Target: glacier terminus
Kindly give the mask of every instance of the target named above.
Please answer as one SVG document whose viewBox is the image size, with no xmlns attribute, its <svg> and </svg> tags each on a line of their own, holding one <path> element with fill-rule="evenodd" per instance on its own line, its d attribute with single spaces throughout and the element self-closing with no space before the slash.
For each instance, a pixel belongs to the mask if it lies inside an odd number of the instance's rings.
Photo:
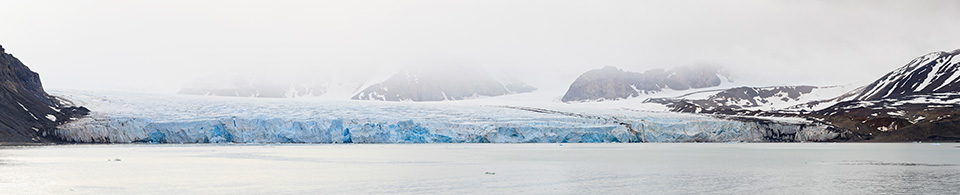
<svg viewBox="0 0 960 195">
<path fill-rule="evenodd" d="M 319 101 L 307 99 L 257 99 L 226 97 L 148 94 L 73 90 L 58 90 L 51 93 L 92 109 L 91 115 L 59 127 L 53 134 L 66 141 L 84 143 L 593 143 L 658 142 L 773 142 L 796 141 L 828 141 L 841 138 L 843 133 L 827 125 L 805 119 L 768 117 L 759 118 L 729 117 L 624 109 L 596 109 L 570 108 L 564 104 L 541 107 L 462 102 L 413 103 L 408 102 L 332 101 Z"/>
</svg>

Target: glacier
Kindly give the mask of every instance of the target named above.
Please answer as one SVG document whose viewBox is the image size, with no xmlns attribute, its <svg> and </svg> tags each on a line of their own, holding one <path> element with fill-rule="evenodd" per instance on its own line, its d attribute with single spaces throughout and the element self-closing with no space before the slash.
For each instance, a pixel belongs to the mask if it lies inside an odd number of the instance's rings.
<svg viewBox="0 0 960 195">
<path fill-rule="evenodd" d="M 737 142 L 829 141 L 841 137 L 841 132 L 831 126 L 796 118 L 735 118 L 704 115 L 622 109 L 584 109 L 561 103 L 539 107 L 462 102 L 384 102 L 295 99 L 262 99 L 93 91 L 71 90 L 52 90 L 51 94 L 68 99 L 91 110 L 90 115 L 60 126 L 51 133 L 65 141 L 83 143 L 613 143 L 636 142 Z"/>
</svg>

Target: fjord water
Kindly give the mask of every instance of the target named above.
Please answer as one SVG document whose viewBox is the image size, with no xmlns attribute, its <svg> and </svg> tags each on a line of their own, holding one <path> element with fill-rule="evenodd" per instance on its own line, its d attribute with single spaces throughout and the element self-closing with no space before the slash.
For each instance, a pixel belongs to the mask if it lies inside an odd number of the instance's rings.
<svg viewBox="0 0 960 195">
<path fill-rule="evenodd" d="M 837 144 L 831 143 L 717 144 L 677 143 L 673 144 L 406 144 L 254 145 L 77 145 L 0 148 L 0 194 L 321 194 L 505 194 L 715 194 L 956 194 L 960 189 L 960 144 L 900 143 L 875 143 Z"/>
</svg>

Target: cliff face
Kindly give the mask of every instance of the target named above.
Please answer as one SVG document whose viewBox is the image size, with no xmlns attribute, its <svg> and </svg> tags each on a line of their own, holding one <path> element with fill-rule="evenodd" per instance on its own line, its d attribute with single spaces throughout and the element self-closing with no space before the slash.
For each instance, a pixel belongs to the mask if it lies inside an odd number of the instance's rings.
<svg viewBox="0 0 960 195">
<path fill-rule="evenodd" d="M 15 57 L 7 53 L 0 45 L 0 142 L 49 142 L 55 140 L 47 136 L 47 132 L 52 130 L 58 125 L 90 112 L 85 108 L 72 106 L 56 97 L 50 96 L 44 91 L 38 74 L 32 71 Z"/>
<path fill-rule="evenodd" d="M 650 70 L 642 73 L 624 71 L 611 66 L 600 69 L 592 70 L 581 75 L 570 87 L 561 100 L 565 102 L 583 101 L 619 100 L 647 94 L 655 94 L 667 89 L 674 90 L 684 90 L 719 86 L 723 81 L 722 77 L 728 77 L 719 67 L 706 66 L 686 67 L 678 67 L 668 71 L 661 69 Z"/>
</svg>

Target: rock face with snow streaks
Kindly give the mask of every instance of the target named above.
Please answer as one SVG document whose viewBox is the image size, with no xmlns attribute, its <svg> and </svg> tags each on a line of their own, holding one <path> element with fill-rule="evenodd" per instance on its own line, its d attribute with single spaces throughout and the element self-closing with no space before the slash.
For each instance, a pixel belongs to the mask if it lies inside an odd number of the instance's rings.
<svg viewBox="0 0 960 195">
<path fill-rule="evenodd" d="M 763 111 L 774 111 L 791 108 L 793 106 L 811 101 L 831 98 L 844 92 L 842 86 L 829 86 L 825 87 L 809 86 L 778 86 L 774 87 L 740 87 L 723 90 L 717 92 L 716 90 L 701 92 L 697 92 L 678 97 L 660 98 L 651 98 L 643 101 L 649 103 L 657 103 L 665 105 L 669 107 L 671 111 L 690 113 L 702 113 L 715 114 L 740 115 L 760 112 Z M 700 93 L 712 94 L 705 97 L 697 98 L 689 97 L 698 95 Z"/>
<path fill-rule="evenodd" d="M 52 141 L 46 136 L 48 131 L 54 129 L 56 125 L 66 122 L 72 118 L 85 114 L 87 110 L 81 107 L 74 107 L 67 105 L 59 99 L 48 95 L 43 88 L 38 74 L 32 71 L 14 56 L 8 53 L 0 45 L 0 142 L 47 142 Z"/>
<path fill-rule="evenodd" d="M 960 48 L 949 52 L 943 51 L 930 53 L 926 55 L 916 58 L 906 65 L 891 72 L 865 87 L 862 92 L 853 97 L 854 100 L 878 100 L 888 98 L 897 98 L 912 95 L 919 95 L 937 93 L 960 92 L 960 56 Z"/>
</svg>

